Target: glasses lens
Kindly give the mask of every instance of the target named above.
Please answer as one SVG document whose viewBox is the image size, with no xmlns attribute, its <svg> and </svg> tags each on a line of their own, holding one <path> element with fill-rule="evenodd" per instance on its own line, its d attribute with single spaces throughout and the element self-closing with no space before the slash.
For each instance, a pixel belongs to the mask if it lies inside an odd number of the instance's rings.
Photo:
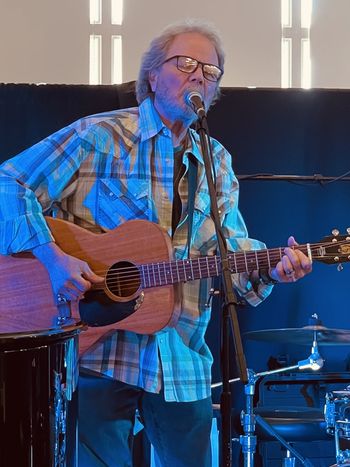
<svg viewBox="0 0 350 467">
<path fill-rule="evenodd" d="M 189 57 L 179 56 L 177 61 L 177 65 L 179 70 L 187 73 L 191 73 L 192 72 L 197 68 L 198 64 L 197 60 L 193 59 Z"/>
<path fill-rule="evenodd" d="M 190 73 L 194 72 L 197 68 L 200 62 L 190 57 L 178 56 L 177 59 L 177 68 L 181 71 L 186 73 Z M 222 72 L 220 68 L 214 65 L 208 64 L 201 64 L 203 69 L 203 75 L 207 80 L 215 82 L 219 80 L 222 74 Z"/>
<path fill-rule="evenodd" d="M 203 74 L 205 78 L 211 81 L 218 81 L 220 78 L 222 74 L 222 73 L 221 69 L 214 65 L 206 64 L 203 67 Z"/>
</svg>

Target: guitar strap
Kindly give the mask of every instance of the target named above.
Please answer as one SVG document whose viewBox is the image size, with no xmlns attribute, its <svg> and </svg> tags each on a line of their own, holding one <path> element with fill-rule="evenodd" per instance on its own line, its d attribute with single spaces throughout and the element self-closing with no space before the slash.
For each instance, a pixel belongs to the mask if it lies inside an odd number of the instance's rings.
<svg viewBox="0 0 350 467">
<path fill-rule="evenodd" d="M 195 196 L 197 185 L 197 178 L 198 168 L 197 161 L 193 155 L 189 153 L 188 162 L 189 160 L 188 177 L 188 236 L 187 240 L 188 252 L 188 258 L 190 258 L 191 244 L 192 232 L 193 222 L 194 204 Z"/>
</svg>

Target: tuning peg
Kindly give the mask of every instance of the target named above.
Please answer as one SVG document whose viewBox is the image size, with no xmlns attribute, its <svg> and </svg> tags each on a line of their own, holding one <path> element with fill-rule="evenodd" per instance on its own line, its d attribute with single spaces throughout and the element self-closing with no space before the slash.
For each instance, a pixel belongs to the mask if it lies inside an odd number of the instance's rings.
<svg viewBox="0 0 350 467">
<path fill-rule="evenodd" d="M 339 263 L 337 266 L 337 271 L 341 272 L 344 268 L 343 267 L 342 263 Z"/>
<path fill-rule="evenodd" d="M 332 232 L 331 232 L 334 237 L 338 236 L 339 234 L 339 230 L 337 229 L 333 229 Z"/>
</svg>

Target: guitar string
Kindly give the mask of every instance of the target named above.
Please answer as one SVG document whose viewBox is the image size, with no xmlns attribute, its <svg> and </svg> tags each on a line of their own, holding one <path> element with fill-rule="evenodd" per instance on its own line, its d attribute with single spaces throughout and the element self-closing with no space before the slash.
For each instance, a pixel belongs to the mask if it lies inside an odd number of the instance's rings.
<svg viewBox="0 0 350 467">
<path fill-rule="evenodd" d="M 276 249 L 253 250 L 241 251 L 229 254 L 229 259 L 236 264 L 243 265 L 247 262 L 252 264 L 256 263 L 255 259 L 258 255 L 258 262 L 264 263 L 262 266 L 268 265 L 267 252 L 269 252 L 268 256 L 272 261 L 276 259 L 277 256 L 280 260 L 282 248 L 274 248 Z M 183 264 L 189 266 L 192 262 L 192 267 L 196 267 L 196 263 L 200 262 L 215 261 L 221 261 L 220 257 L 215 255 L 211 256 L 207 256 L 181 260 L 163 261 L 154 263 L 140 264 L 142 265 L 132 264 L 126 267 L 118 268 L 116 274 L 127 271 L 132 271 L 141 267 L 150 267 L 155 268 L 162 267 L 164 271 L 164 265 L 175 266 L 176 268 L 176 264 Z M 328 253 L 320 255 L 312 255 L 313 259 L 322 259 L 333 258 L 337 255 Z M 97 274 L 104 274 L 114 266 L 113 265 L 108 269 L 94 271 Z M 313 246 L 317 244 L 313 244 L 310 250 L 316 250 L 320 247 Z M 301 245 L 299 250 L 306 250 L 306 246 Z M 336 246 L 340 244 L 344 242 L 337 242 Z M 325 243 L 318 244 L 325 247 Z M 334 242 L 328 245 L 335 246 Z M 158 274 L 159 270 L 155 272 Z M 344 243 L 348 243 L 346 240 Z M 149 272 L 153 274 L 153 271 Z"/>
<path fill-rule="evenodd" d="M 123 268 L 117 269 L 113 272 L 109 272 L 107 276 L 108 283 L 113 283 L 114 278 L 121 283 L 126 283 L 132 279 L 139 279 L 142 275 L 142 269 L 145 276 L 150 276 L 159 278 L 160 282 L 166 281 L 168 279 L 172 276 L 181 276 L 192 277 L 192 271 L 199 279 L 202 276 L 207 276 L 208 266 L 210 271 L 209 277 L 211 276 L 211 272 L 217 267 L 221 270 L 221 259 L 215 259 L 215 265 L 213 260 L 208 262 L 199 260 L 190 265 L 185 261 L 179 260 L 177 263 L 175 262 L 165 264 L 163 263 L 155 263 L 146 265 L 142 265 L 138 267 L 134 266 L 129 268 Z M 259 262 L 258 266 L 256 262 L 248 261 L 248 269 L 245 261 L 236 261 L 237 268 L 231 268 L 231 273 L 248 272 L 257 268 L 269 267 L 269 262 L 265 260 Z M 270 257 L 270 262 L 275 263 L 274 258 Z M 321 259 L 325 259 L 327 258 L 324 254 Z M 280 255 L 275 257 L 280 260 Z M 329 258 L 333 258 L 333 256 L 329 256 Z M 315 261 L 318 258 L 314 257 Z"/>
<path fill-rule="evenodd" d="M 221 267 L 221 261 L 219 257 L 212 256 L 210 257 L 199 257 L 191 260 L 192 265 L 186 260 L 179 260 L 166 263 L 153 263 L 146 265 L 141 265 L 141 268 L 152 267 L 152 271 L 147 271 L 145 275 L 150 275 L 153 279 L 147 280 L 143 285 L 140 277 L 141 273 L 135 266 L 120 268 L 114 273 L 110 273 L 108 279 L 108 286 L 112 287 L 117 284 L 118 288 L 129 286 L 138 287 L 142 284 L 145 288 L 150 287 L 165 285 L 188 280 L 193 280 L 197 274 L 199 279 L 201 277 L 209 277 L 213 274 L 206 274 L 207 264 L 207 258 L 212 261 L 215 260 L 215 266 Z M 256 261 L 252 262 L 251 260 L 256 258 L 256 256 L 264 256 L 264 261 L 258 261 L 260 267 L 268 266 L 269 262 L 266 258 L 266 254 L 267 250 L 247 251 L 245 255 L 243 251 L 234 254 L 242 256 L 241 258 L 236 258 L 237 271 L 247 272 L 247 260 L 249 260 L 251 267 L 257 267 Z M 269 254 L 270 262 L 277 258 L 280 259 L 280 254 L 281 248 L 269 250 Z M 96 284 L 92 287 L 96 290 L 100 288 L 103 289 L 104 285 Z M 334 258 L 334 255 L 320 255 L 319 258 Z M 116 281 L 110 280 L 110 276 L 118 276 Z M 200 262 L 204 263 L 205 267 L 203 272 Z M 178 280 L 173 280 L 172 271 Z M 310 250 L 317 248 L 314 243 Z M 234 255 L 230 254 L 228 258 L 232 259 Z M 304 245 L 300 245 L 299 249 L 303 249 Z M 342 241 L 337 241 L 338 246 Z M 335 246 L 334 241 L 330 245 Z M 322 246 L 325 247 L 325 243 L 321 243 Z M 247 255 L 253 257 L 247 259 Z M 316 260 L 318 256 L 312 256 Z M 175 265 L 176 271 L 172 270 Z M 200 270 L 203 274 L 198 274 Z M 178 267 L 179 263 L 183 265 Z M 167 268 L 164 267 L 167 263 Z"/>
</svg>

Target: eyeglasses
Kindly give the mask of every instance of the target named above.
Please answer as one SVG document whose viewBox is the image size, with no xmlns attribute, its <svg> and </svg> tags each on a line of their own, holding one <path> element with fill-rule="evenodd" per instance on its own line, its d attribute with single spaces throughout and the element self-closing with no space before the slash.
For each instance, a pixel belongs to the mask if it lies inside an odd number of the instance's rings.
<svg viewBox="0 0 350 467">
<path fill-rule="evenodd" d="M 178 70 L 182 72 L 190 74 L 196 71 L 199 65 L 201 65 L 204 78 L 212 82 L 216 82 L 220 79 L 223 74 L 223 70 L 217 66 L 212 64 L 204 63 L 200 62 L 197 60 L 190 57 L 182 56 L 176 55 L 178 56 L 173 56 L 167 59 L 163 63 L 168 62 L 176 58 L 176 65 Z"/>
</svg>

